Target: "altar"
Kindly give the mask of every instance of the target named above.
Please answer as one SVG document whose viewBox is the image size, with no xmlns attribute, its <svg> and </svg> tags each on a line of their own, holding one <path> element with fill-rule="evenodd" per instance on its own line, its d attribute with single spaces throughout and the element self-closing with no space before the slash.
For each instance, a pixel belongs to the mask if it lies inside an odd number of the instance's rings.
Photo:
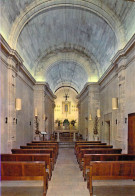
<svg viewBox="0 0 135 196">
<path fill-rule="evenodd" d="M 66 137 L 66 134 L 68 138 L 69 137 L 71 139 L 73 135 L 73 141 L 76 141 L 76 135 L 78 132 L 79 131 L 75 129 L 69 130 L 71 129 L 59 129 L 61 130 L 56 130 L 55 129 L 54 134 L 57 134 L 57 140 L 59 143 L 60 139 L 60 135 L 65 135 Z"/>
</svg>

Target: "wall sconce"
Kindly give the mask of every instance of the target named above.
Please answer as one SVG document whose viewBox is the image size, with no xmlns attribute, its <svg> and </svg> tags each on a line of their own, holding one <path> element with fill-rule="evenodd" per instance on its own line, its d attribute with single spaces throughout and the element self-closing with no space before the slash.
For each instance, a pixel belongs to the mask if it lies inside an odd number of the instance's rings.
<svg viewBox="0 0 135 196">
<path fill-rule="evenodd" d="M 17 98 L 16 98 L 15 102 L 15 106 L 16 110 L 21 110 L 21 99 Z"/>
<path fill-rule="evenodd" d="M 125 118 L 125 125 L 127 122 L 127 118 Z"/>
<path fill-rule="evenodd" d="M 101 117 L 100 113 L 100 109 L 98 109 L 97 112 L 97 117 L 100 118 Z"/>
<path fill-rule="evenodd" d="M 13 124 L 17 123 L 16 122 L 16 119 L 14 117 L 13 119 Z"/>
<path fill-rule="evenodd" d="M 35 110 L 35 116 L 38 116 L 37 109 L 36 107 Z"/>
<path fill-rule="evenodd" d="M 45 120 L 45 113 L 43 116 L 43 120 Z"/>
<path fill-rule="evenodd" d="M 112 109 L 114 110 L 118 109 L 118 98 L 112 98 Z"/>
<path fill-rule="evenodd" d="M 92 119 L 92 115 L 90 113 L 89 117 L 89 121 L 93 120 Z"/>
<path fill-rule="evenodd" d="M 8 118 L 6 116 L 5 121 L 6 125 L 8 122 Z"/>
<path fill-rule="evenodd" d="M 85 120 L 88 120 L 88 117 L 85 117 Z"/>
</svg>

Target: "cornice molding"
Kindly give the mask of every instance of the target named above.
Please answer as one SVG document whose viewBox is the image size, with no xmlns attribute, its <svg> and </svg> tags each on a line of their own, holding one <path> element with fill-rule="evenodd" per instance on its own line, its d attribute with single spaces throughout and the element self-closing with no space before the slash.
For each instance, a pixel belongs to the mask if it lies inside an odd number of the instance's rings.
<svg viewBox="0 0 135 196">
<path fill-rule="evenodd" d="M 14 58 L 20 65 L 20 67 L 23 63 L 23 60 L 16 50 L 11 49 L 11 48 L 7 42 L 6 41 L 0 33 L 0 40 L 1 50 L 4 50 L 9 56 Z"/>
<path fill-rule="evenodd" d="M 32 76 L 25 66 L 23 64 L 23 60 L 19 54 L 18 53 L 18 52 L 12 49 L 11 48 L 7 42 L 6 41 L 0 33 L 0 41 L 1 51 L 4 51 L 6 54 L 8 59 L 10 59 L 10 58 L 14 60 L 16 63 L 16 67 L 17 65 L 16 69 L 14 66 L 14 69 L 17 74 L 19 73 L 18 70 L 21 70 L 30 81 L 34 84 L 36 83 L 36 81 Z M 10 69 L 11 65 L 9 65 L 6 61 L 7 66 L 8 66 Z M 13 70 L 13 67 L 12 68 Z"/>
<path fill-rule="evenodd" d="M 85 94 L 85 93 L 89 92 L 89 87 L 92 86 L 97 86 L 98 84 L 98 82 L 93 83 L 87 82 L 89 83 L 86 83 L 84 87 L 80 93 L 78 93 L 80 94 L 76 96 L 77 99 L 81 99 Z"/>
<path fill-rule="evenodd" d="M 131 51 L 134 46 L 135 48 L 135 33 L 123 49 L 118 51 L 114 57 L 113 58 L 111 62 L 111 64 L 99 80 L 98 83 L 101 84 L 106 78 L 115 67 L 119 65 L 118 64 L 122 59 L 126 59 L 126 55 Z"/>
<path fill-rule="evenodd" d="M 54 94 L 50 88 L 48 83 L 44 82 L 36 82 L 35 85 L 39 85 L 43 86 L 45 93 L 45 95 L 48 95 L 51 99 L 52 100 L 56 99 L 56 95 L 54 95 Z"/>
</svg>

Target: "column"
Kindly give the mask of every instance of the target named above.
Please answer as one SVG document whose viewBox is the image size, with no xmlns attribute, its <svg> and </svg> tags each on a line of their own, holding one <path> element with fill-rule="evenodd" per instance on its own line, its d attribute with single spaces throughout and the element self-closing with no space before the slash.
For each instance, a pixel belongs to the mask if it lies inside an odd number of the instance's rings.
<svg viewBox="0 0 135 196">
<path fill-rule="evenodd" d="M 59 142 L 60 141 L 59 136 L 59 132 L 57 132 L 57 142 Z"/>
<path fill-rule="evenodd" d="M 73 136 L 73 141 L 76 141 L 76 133 L 74 131 Z"/>
<path fill-rule="evenodd" d="M 8 142 L 7 141 L 8 145 L 8 151 L 10 154 L 12 147 L 13 149 L 13 143 L 17 142 L 16 141 L 16 113 L 15 106 L 16 90 L 16 65 L 13 59 L 13 57 L 9 57 L 8 62 L 8 107 L 7 105 L 8 109 L 8 134 L 7 138 Z"/>
</svg>

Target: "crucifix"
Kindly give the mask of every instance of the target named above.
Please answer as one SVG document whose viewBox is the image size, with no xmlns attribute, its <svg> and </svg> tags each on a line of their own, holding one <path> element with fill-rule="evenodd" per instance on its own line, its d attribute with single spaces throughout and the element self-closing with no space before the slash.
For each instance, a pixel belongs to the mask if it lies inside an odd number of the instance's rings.
<svg viewBox="0 0 135 196">
<path fill-rule="evenodd" d="M 65 97 L 65 100 L 66 102 L 69 97 L 68 94 L 65 94 L 64 99 Z"/>
</svg>

